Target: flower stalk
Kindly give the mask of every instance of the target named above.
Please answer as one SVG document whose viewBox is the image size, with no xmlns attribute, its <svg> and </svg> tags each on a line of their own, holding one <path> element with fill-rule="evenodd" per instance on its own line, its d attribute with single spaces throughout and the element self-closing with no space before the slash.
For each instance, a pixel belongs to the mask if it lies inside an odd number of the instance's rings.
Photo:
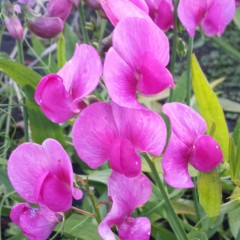
<svg viewBox="0 0 240 240">
<path fill-rule="evenodd" d="M 186 86 L 187 88 L 186 103 L 189 107 L 190 106 L 191 94 L 192 89 L 191 76 L 191 57 L 193 49 L 193 38 L 191 37 L 189 37 L 188 44 L 187 61 L 187 86 Z"/>
</svg>

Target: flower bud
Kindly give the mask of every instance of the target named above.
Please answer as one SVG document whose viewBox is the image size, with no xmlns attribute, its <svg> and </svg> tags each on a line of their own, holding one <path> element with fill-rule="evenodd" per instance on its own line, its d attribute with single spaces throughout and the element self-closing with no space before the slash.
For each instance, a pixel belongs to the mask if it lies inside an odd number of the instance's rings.
<svg viewBox="0 0 240 240">
<path fill-rule="evenodd" d="M 95 10 L 97 10 L 101 9 L 101 7 L 100 3 L 96 0 L 84 0 L 84 1 L 86 4 L 87 5 L 91 8 Z"/>
<path fill-rule="evenodd" d="M 48 38 L 46 39 L 52 38 L 58 35 L 62 31 L 64 27 L 64 23 L 63 22 L 60 18 L 56 17 L 38 17 L 33 20 L 34 21 L 29 21 L 29 28 L 33 33 L 42 38 Z"/>
<path fill-rule="evenodd" d="M 14 15 L 10 17 L 6 16 L 4 16 L 4 21 L 7 29 L 11 36 L 17 40 L 19 40 L 23 38 L 23 28 L 21 23 L 19 19 L 16 15 Z"/>
</svg>

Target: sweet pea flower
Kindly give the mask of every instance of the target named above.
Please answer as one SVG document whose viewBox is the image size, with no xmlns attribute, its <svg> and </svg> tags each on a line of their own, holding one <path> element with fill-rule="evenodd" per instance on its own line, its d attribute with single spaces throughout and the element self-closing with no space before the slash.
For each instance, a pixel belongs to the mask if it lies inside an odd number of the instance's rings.
<svg viewBox="0 0 240 240">
<path fill-rule="evenodd" d="M 204 172 L 208 172 L 214 169 L 222 162 L 223 156 L 221 149 L 217 142 L 212 137 L 205 134 L 207 127 L 205 120 L 196 112 L 188 106 L 180 103 L 168 103 L 163 106 L 162 112 L 169 117 L 171 124 L 171 135 L 170 140 L 162 161 L 162 166 L 164 174 L 164 180 L 171 186 L 175 188 L 190 188 L 195 187 L 188 171 L 188 164 L 190 164 L 199 171 Z"/>
<path fill-rule="evenodd" d="M 150 17 L 148 15 L 149 10 L 147 5 L 145 1 L 143 0 L 113 0 L 115 1 L 109 0 L 98 0 L 106 14 L 109 19 L 114 26 L 116 26 L 119 21 L 128 17 L 136 17 L 149 19 L 151 21 Z"/>
<path fill-rule="evenodd" d="M 140 18 L 126 18 L 120 21 L 116 27 L 113 34 L 113 45 L 109 50 L 106 55 L 104 66 L 104 81 L 112 100 L 122 106 L 137 108 L 141 107 L 141 104 L 137 100 L 137 93 L 148 96 L 151 95 L 156 94 L 169 87 L 173 87 L 174 85 L 172 76 L 166 67 L 169 61 L 169 43 L 168 39 L 162 30 L 157 27 L 153 22 Z"/>
<path fill-rule="evenodd" d="M 222 35 L 226 27 L 232 20 L 234 16 L 235 8 L 235 4 L 234 0 L 180 0 L 178 8 L 178 15 L 182 23 L 188 32 L 191 37 L 193 37 L 195 33 L 196 29 L 200 24 L 202 30 L 207 36 L 211 36 L 216 35 L 219 37 Z"/>
<path fill-rule="evenodd" d="M 108 181 L 108 193 L 109 197 L 113 204 L 111 209 L 107 216 L 103 220 L 99 226 L 98 231 L 100 235 L 103 240 L 115 240 L 114 234 L 111 230 L 112 226 L 116 225 L 118 230 L 118 235 L 120 239 L 125 240 L 148 240 L 150 237 L 151 228 L 151 224 L 148 218 L 144 217 L 132 218 L 131 215 L 136 208 L 146 203 L 150 197 L 152 190 L 151 182 L 143 173 L 133 178 L 128 178 L 123 175 L 113 171 Z"/>
<path fill-rule="evenodd" d="M 110 165 L 112 169 L 129 177 L 133 177 L 137 175 L 141 172 L 141 158 L 138 152 L 147 152 L 158 156 L 161 154 L 165 144 L 167 134 L 165 124 L 161 117 L 155 112 L 145 109 L 133 109 L 121 107 L 113 102 L 109 103 L 99 102 L 91 105 L 84 109 L 76 121 L 73 127 L 72 138 L 73 136 L 73 144 L 80 158 L 91 168 L 96 168 L 100 166 L 109 159 Z"/>
<path fill-rule="evenodd" d="M 8 161 L 8 175 L 11 182 L 16 191 L 22 198 L 31 203 L 45 206 L 53 212 L 63 212 L 69 210 L 72 204 L 72 195 L 76 199 L 82 199 L 82 192 L 74 187 L 73 171 L 70 159 L 60 143 L 53 139 L 46 139 L 42 145 L 31 143 L 24 143 L 17 147 L 12 153 Z"/>
<path fill-rule="evenodd" d="M 16 15 L 14 15 L 10 17 L 6 16 L 4 16 L 4 21 L 7 29 L 9 33 L 14 39 L 19 40 L 23 39 L 23 27 L 20 20 L 19 19 Z"/>
<path fill-rule="evenodd" d="M 35 100 L 41 108 L 44 114 L 52 121 L 56 123 L 61 123 L 70 119 L 78 113 L 87 105 L 83 102 L 83 98 L 92 92 L 98 86 L 102 72 L 102 65 L 101 60 L 96 50 L 91 46 L 84 44 L 76 44 L 74 55 L 60 70 L 57 74 L 48 74 L 40 80 L 35 92 Z"/>
<path fill-rule="evenodd" d="M 158 27 L 164 31 L 166 31 L 173 27 L 174 20 L 174 16 L 173 12 L 174 8 L 172 1 L 173 0 L 145 0 L 149 8 L 149 14 L 150 16 Z"/>
<path fill-rule="evenodd" d="M 49 2 L 47 6 L 47 14 L 51 17 L 58 17 L 64 21 L 68 18 L 70 14 L 73 7 L 76 6 L 76 7 L 79 5 L 80 1 L 78 0 L 49 0 Z"/>
<path fill-rule="evenodd" d="M 50 210 L 45 207 L 40 207 L 39 209 L 31 207 L 28 203 L 19 203 L 14 206 L 11 211 L 10 214 L 11 221 L 15 224 L 19 226 L 24 235 L 30 240 L 46 240 L 59 222 L 62 220 L 62 216 L 58 213 L 56 213 Z"/>
</svg>

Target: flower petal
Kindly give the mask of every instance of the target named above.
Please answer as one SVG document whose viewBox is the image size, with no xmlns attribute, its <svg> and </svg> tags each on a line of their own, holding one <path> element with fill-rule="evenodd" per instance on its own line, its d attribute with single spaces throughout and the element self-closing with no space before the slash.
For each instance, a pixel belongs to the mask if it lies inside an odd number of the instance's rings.
<svg viewBox="0 0 240 240">
<path fill-rule="evenodd" d="M 162 30 L 159 29 L 153 22 L 146 19 L 140 18 L 134 18 L 131 17 L 124 19 L 117 25 L 113 34 L 113 46 L 114 48 L 120 56 L 128 65 L 132 67 L 133 71 L 141 71 L 142 62 L 143 62 L 146 52 L 152 53 L 152 57 L 158 60 L 165 66 L 169 63 L 169 43 L 168 39 Z M 121 40 L 124 39 L 124 41 Z"/>
<path fill-rule="evenodd" d="M 164 175 L 163 174 L 164 179 L 171 187 L 176 188 L 190 188 L 194 187 L 194 185 L 191 179 L 190 175 L 188 171 L 188 158 L 189 150 L 188 148 L 173 132 L 170 139 L 169 143 L 162 160 L 162 167 Z"/>
<path fill-rule="evenodd" d="M 111 168 L 119 173 L 121 173 L 128 177 L 133 177 L 138 175 L 141 171 L 141 158 L 136 152 L 134 148 L 134 147 L 130 141 L 124 138 L 120 138 L 116 140 L 115 140 L 113 144 L 111 149 L 110 164 Z"/>
<path fill-rule="evenodd" d="M 80 115 L 75 122 L 73 128 L 72 136 L 73 140 L 73 144 L 81 160 L 88 164 L 92 168 L 96 168 L 103 164 L 106 161 L 110 159 L 110 151 L 112 143 L 115 138 L 117 134 L 117 130 L 115 124 L 112 114 L 111 106 L 108 103 L 99 102 L 91 105 L 82 111 Z"/>
<path fill-rule="evenodd" d="M 174 84 L 172 75 L 171 74 L 165 66 L 158 60 L 153 57 L 152 54 L 146 53 L 144 55 L 144 59 L 142 63 L 141 69 L 139 74 L 140 74 L 137 88 L 139 92 L 145 95 L 151 95 L 159 93 L 165 89 L 169 87 L 173 88 Z M 158 69 L 158 71 L 155 70 Z"/>
<path fill-rule="evenodd" d="M 121 226 L 127 218 L 131 215 L 135 208 L 146 203 L 150 197 L 152 190 L 151 183 L 149 179 L 145 175 L 141 174 L 135 177 L 131 178 L 126 177 L 123 175 L 113 171 L 109 179 L 108 186 L 108 193 L 113 202 L 112 208 L 108 214 L 103 220 L 99 226 L 98 231 L 100 235 L 103 239 L 115 239 L 114 235 L 111 231 L 111 227 L 114 225 Z M 123 229 L 122 233 L 125 233 Z M 131 235 L 131 232 L 128 234 Z"/>
<path fill-rule="evenodd" d="M 66 90 L 63 84 L 63 81 L 61 77 L 60 77 L 56 74 L 49 74 L 42 78 L 37 87 L 35 93 L 35 97 L 34 95 L 35 100 L 41 108 L 45 115 L 52 121 L 56 123 L 61 123 L 66 121 L 72 118 L 72 117 L 77 113 L 72 111 L 72 102 L 73 100 L 71 95 Z"/>
<path fill-rule="evenodd" d="M 63 83 L 67 91 L 71 93 L 73 100 L 80 99 L 91 93 L 97 86 L 100 80 L 102 73 L 102 65 L 100 57 L 97 52 L 92 46 L 85 44 L 76 44 L 75 51 L 73 57 L 62 67 L 58 73 L 59 76 L 63 79 Z"/>
<path fill-rule="evenodd" d="M 117 26 L 118 21 L 122 20 L 128 17 L 136 17 L 150 19 L 148 15 L 147 16 L 148 11 L 148 7 L 144 4 L 142 0 L 137 2 L 139 2 L 137 6 L 135 5 L 136 1 L 137 0 L 130 0 L 132 1 L 126 0 L 114 0 L 114 2 L 110 0 L 99 0 L 99 2 L 104 10 L 109 19 L 115 27 L 116 24 Z M 147 12 L 146 13 L 142 10 L 147 10 Z"/>
<path fill-rule="evenodd" d="M 208 0 L 197 0 L 199 1 L 193 0 L 181 0 L 179 1 L 178 10 L 178 15 L 181 22 L 184 26 L 188 32 L 191 37 L 193 37 L 195 33 L 195 31 L 197 27 L 201 22 L 203 18 L 206 13 L 207 9 L 207 4 Z"/>
<path fill-rule="evenodd" d="M 192 157 L 191 158 L 190 163 L 198 170 L 202 172 L 208 172 L 212 170 L 218 166 L 222 161 L 223 159 L 223 154 L 219 145 L 218 144 L 212 137 L 205 135 L 206 136 L 201 136 L 195 143 L 193 147 Z"/>
<path fill-rule="evenodd" d="M 135 219 L 130 217 L 123 223 L 119 226 L 118 233 L 120 239 L 127 240 L 140 240 L 138 239 L 144 240 L 148 240 L 150 239 L 151 227 L 151 223 L 148 218 L 144 217 L 139 217 Z"/>
<path fill-rule="evenodd" d="M 171 124 L 171 129 L 180 140 L 185 144 L 190 147 L 195 142 L 198 137 L 202 135 L 206 132 L 207 126 L 205 121 L 201 116 L 200 114 L 199 114 L 190 107 L 186 105 L 181 103 L 173 102 L 174 103 L 170 103 L 164 104 L 164 105 L 162 109 L 163 113 L 165 114 L 169 117 Z"/>
<path fill-rule="evenodd" d="M 117 127 L 119 131 L 120 135 L 126 138 L 131 141 L 136 150 L 160 156 L 166 143 L 167 133 L 165 124 L 163 120 L 157 113 L 144 108 L 145 109 L 134 109 L 121 107 L 113 102 L 111 103 L 114 119 Z"/>
<path fill-rule="evenodd" d="M 48 239 L 49 235 L 51 234 L 58 222 L 62 221 L 61 215 L 57 213 L 55 213 L 44 207 L 42 207 L 39 209 L 32 208 L 28 203 L 19 203 L 12 208 L 10 215 L 10 217 L 14 224 L 18 225 L 26 237 L 31 240 L 39 240 Z"/>
<path fill-rule="evenodd" d="M 104 64 L 104 81 L 108 90 L 110 96 L 112 100 L 116 102 L 122 106 L 135 108 L 139 108 L 140 104 L 137 102 L 136 95 L 136 88 L 137 82 L 134 73 L 128 64 L 122 59 L 114 49 L 115 48 L 109 48 L 111 49 L 107 52 Z"/>
</svg>

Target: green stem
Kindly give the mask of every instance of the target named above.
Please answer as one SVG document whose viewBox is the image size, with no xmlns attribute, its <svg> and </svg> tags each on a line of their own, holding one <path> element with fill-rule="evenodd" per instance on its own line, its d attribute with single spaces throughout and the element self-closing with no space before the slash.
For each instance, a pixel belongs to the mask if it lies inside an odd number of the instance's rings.
<svg viewBox="0 0 240 240">
<path fill-rule="evenodd" d="M 26 100 L 24 95 L 22 93 L 23 101 L 23 112 L 24 128 L 24 137 L 26 142 L 30 141 L 29 140 L 28 122 L 28 114 L 26 106 Z M 24 64 L 24 58 L 23 49 L 22 40 L 17 40 L 18 56 L 18 60 L 20 64 Z"/>
<path fill-rule="evenodd" d="M 175 76 L 174 70 L 175 68 L 176 56 L 177 50 L 176 52 L 177 48 L 177 23 L 178 19 L 177 16 L 177 12 L 178 0 L 175 0 L 174 3 L 174 26 L 173 31 L 174 29 L 173 36 L 173 43 L 172 48 L 171 61 L 170 70 L 174 79 Z M 173 89 L 170 89 L 170 94 L 168 102 L 170 102 L 172 101 L 173 93 Z"/>
<path fill-rule="evenodd" d="M 186 102 L 188 106 L 190 106 L 191 94 L 192 89 L 191 74 L 191 57 L 193 49 L 193 38 L 189 36 L 188 46 L 187 59 L 187 87 Z"/>
<path fill-rule="evenodd" d="M 174 232 L 179 240 L 187 240 L 188 238 L 186 233 L 173 207 L 167 194 L 165 190 L 162 182 L 158 174 L 155 164 L 150 158 L 147 154 L 143 154 L 143 155 L 147 162 L 152 172 L 154 179 L 155 182 L 159 189 L 162 196 L 164 200 L 164 204 L 165 210 L 167 214 L 169 222 Z"/>
<path fill-rule="evenodd" d="M 101 19 L 100 33 L 98 41 L 99 47 L 100 48 L 102 41 L 105 31 L 107 24 L 107 20 L 105 19 Z"/>
<path fill-rule="evenodd" d="M 77 208 L 73 206 L 71 208 L 72 211 L 78 214 L 84 215 L 88 216 L 92 218 L 96 218 L 96 215 L 86 211 L 82 209 Z"/>
<path fill-rule="evenodd" d="M 83 37 L 84 43 L 90 44 L 89 43 L 89 38 L 88 33 L 85 26 L 85 19 L 83 7 L 83 4 L 80 0 L 79 11 L 79 16 L 81 29 Z"/>
</svg>

